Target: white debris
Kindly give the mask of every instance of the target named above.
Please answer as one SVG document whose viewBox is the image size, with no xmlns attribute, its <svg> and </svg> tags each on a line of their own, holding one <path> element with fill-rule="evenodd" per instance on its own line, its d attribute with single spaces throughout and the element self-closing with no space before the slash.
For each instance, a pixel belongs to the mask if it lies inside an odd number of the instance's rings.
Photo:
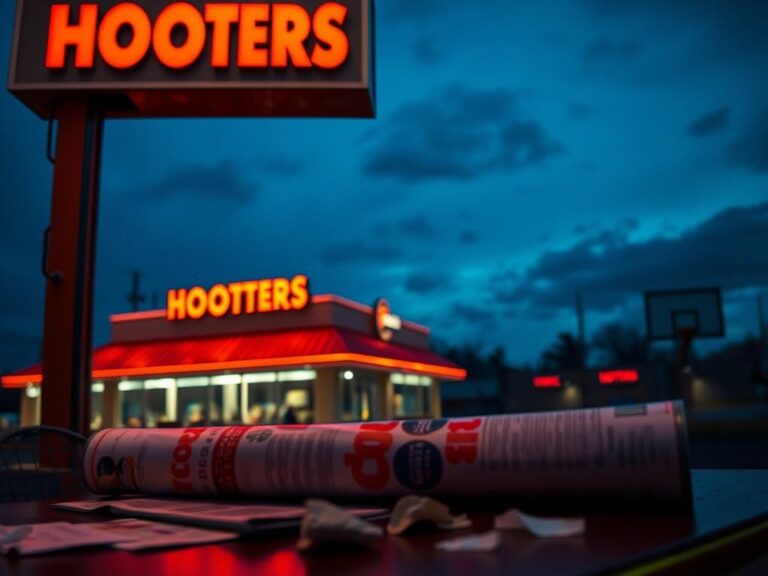
<svg viewBox="0 0 768 576">
<path fill-rule="evenodd" d="M 585 521 L 583 517 L 575 518 L 561 518 L 539 517 L 526 514 L 516 509 L 511 509 L 495 518 L 495 529 L 500 530 L 526 530 L 538 537 L 543 538 L 568 537 L 582 535 L 585 531 Z"/>
<path fill-rule="evenodd" d="M 484 533 L 458 537 L 438 542 L 435 546 L 438 550 L 453 552 L 491 552 L 496 550 L 500 547 L 501 541 L 501 537 L 500 532 L 494 530 L 489 532 Z"/>
<path fill-rule="evenodd" d="M 383 529 L 357 517 L 348 511 L 323 500 L 315 499 L 306 500 L 306 511 L 301 526 L 300 538 L 297 543 L 297 547 L 301 552 L 317 548 L 326 543 L 351 543 L 363 545 L 369 545 L 383 536 Z"/>
<path fill-rule="evenodd" d="M 422 522 L 428 522 L 435 525 L 440 529 L 451 530 L 470 527 L 472 523 L 466 515 L 453 516 L 447 506 L 431 498 L 411 495 L 400 498 L 393 509 L 387 529 L 389 535 L 397 535 L 401 534 L 413 525 Z"/>
</svg>

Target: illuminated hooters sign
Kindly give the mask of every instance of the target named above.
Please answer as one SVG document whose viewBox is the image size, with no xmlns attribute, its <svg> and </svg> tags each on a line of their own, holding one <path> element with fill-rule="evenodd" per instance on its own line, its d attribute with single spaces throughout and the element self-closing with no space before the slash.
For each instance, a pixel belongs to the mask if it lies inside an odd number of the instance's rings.
<svg viewBox="0 0 768 576">
<path fill-rule="evenodd" d="M 176 289 L 167 291 L 166 319 L 173 321 L 190 319 L 195 320 L 208 316 L 218 318 L 229 315 L 234 316 L 259 313 L 305 309 L 310 301 L 307 276 L 297 275 L 291 279 L 279 278 L 223 284 L 217 284 L 208 289 L 199 286 L 188 289 Z"/>
<path fill-rule="evenodd" d="M 391 313 L 391 309 L 387 300 L 383 298 L 380 298 L 375 301 L 373 309 L 374 315 L 374 325 L 376 334 L 384 341 L 391 341 L 395 331 L 400 330 L 402 326 L 401 318 Z"/>
<path fill-rule="evenodd" d="M 42 117 L 50 115 L 55 100 L 69 93 L 103 98 L 108 115 L 121 116 L 374 116 L 373 73 L 372 0 L 296 0 L 284 2 L 237 2 L 217 0 L 131 0 L 17 0 L 17 15 L 9 84 L 9 89 Z"/>
</svg>

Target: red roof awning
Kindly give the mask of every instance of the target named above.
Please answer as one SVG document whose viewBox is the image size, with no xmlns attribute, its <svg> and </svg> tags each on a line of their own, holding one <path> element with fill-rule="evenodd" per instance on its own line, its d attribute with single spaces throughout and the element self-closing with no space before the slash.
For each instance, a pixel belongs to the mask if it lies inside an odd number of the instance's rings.
<svg viewBox="0 0 768 576">
<path fill-rule="evenodd" d="M 106 344 L 93 351 L 92 376 L 94 380 L 119 378 L 167 376 L 234 371 L 275 369 L 302 366 L 353 366 L 383 370 L 400 371 L 431 376 L 443 379 L 462 380 L 467 376 L 464 369 L 434 353 L 382 341 L 366 335 L 341 329 L 329 327 L 267 333 L 260 333 L 204 338 L 165 340 Z M 36 384 L 43 381 L 40 364 L 1 377 L 3 387 L 22 387 L 31 383 Z"/>
</svg>

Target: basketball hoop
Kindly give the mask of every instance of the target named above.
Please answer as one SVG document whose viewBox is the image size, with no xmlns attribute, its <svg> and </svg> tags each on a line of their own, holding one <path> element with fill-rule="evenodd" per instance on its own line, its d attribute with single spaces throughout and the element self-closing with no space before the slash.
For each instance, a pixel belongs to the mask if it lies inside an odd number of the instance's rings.
<svg viewBox="0 0 768 576">
<path fill-rule="evenodd" d="M 689 346 L 692 341 L 699 331 L 697 327 L 692 326 L 690 327 L 677 327 L 675 331 L 677 341 L 686 345 Z"/>
</svg>

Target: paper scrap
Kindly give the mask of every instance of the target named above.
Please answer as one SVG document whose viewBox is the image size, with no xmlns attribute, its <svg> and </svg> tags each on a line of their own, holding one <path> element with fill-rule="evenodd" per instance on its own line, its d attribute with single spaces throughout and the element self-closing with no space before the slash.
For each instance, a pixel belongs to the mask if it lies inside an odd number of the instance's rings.
<svg viewBox="0 0 768 576">
<path fill-rule="evenodd" d="M 6 555 L 13 553 L 23 556 L 87 546 L 108 545 L 131 539 L 127 536 L 119 534 L 112 534 L 93 529 L 89 524 L 73 524 L 66 522 L 54 522 L 25 525 L 32 529 L 28 534 L 12 542 L 0 546 L 0 554 Z M 11 527 L 3 527 L 0 531 L 0 535 L 6 535 Z"/>
<path fill-rule="evenodd" d="M 186 546 L 220 542 L 234 539 L 238 536 L 236 533 L 187 527 L 157 522 L 133 519 L 123 519 L 107 522 L 75 524 L 64 522 L 33 524 L 20 527 L 0 527 L 0 554 L 14 553 L 23 556 L 90 546 L 110 546 L 118 549 L 131 551 L 174 546 Z M 22 535 L 20 537 L 10 538 L 14 533 Z"/>
<path fill-rule="evenodd" d="M 130 540 L 112 544 L 112 547 L 120 550 L 133 551 L 172 547 L 198 545 L 216 543 L 236 539 L 239 534 L 232 532 L 219 531 L 137 519 L 121 519 L 97 524 L 90 524 L 91 528 L 108 534 L 113 534 L 130 538 Z"/>
<path fill-rule="evenodd" d="M 585 529 L 585 521 L 584 517 L 572 518 L 561 518 L 539 517 L 526 514 L 516 509 L 511 509 L 495 518 L 495 529 L 500 530 L 526 530 L 540 538 L 571 537 L 584 534 Z"/>
<path fill-rule="evenodd" d="M 434 546 L 439 550 L 451 552 L 491 552 L 496 550 L 500 547 L 501 541 L 501 537 L 500 532 L 495 530 L 484 533 L 457 537 L 441 541 Z"/>
<path fill-rule="evenodd" d="M 300 551 L 306 551 L 318 548 L 327 543 L 352 543 L 362 545 L 370 545 L 382 537 L 384 529 L 357 517 L 349 511 L 334 505 L 327 501 L 316 499 L 306 500 L 306 512 L 301 524 L 301 531 L 297 546 Z"/>
<path fill-rule="evenodd" d="M 399 535 L 415 524 L 421 522 L 429 522 L 442 529 L 449 530 L 471 527 L 472 523 L 466 515 L 453 516 L 447 506 L 431 498 L 409 495 L 399 499 L 392 512 L 387 530 L 390 535 Z"/>
</svg>

